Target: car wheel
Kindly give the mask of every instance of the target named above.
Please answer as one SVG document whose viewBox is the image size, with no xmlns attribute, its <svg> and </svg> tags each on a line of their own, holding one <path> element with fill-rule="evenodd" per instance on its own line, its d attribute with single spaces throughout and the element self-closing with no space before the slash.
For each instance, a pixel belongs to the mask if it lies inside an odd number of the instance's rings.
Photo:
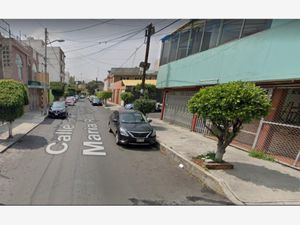
<svg viewBox="0 0 300 225">
<path fill-rule="evenodd" d="M 119 134 L 117 132 L 115 136 L 115 141 L 117 145 L 121 145 L 120 144 Z"/>
<path fill-rule="evenodd" d="M 112 131 L 110 127 L 110 123 L 108 123 L 109 133 L 112 133 Z"/>
</svg>

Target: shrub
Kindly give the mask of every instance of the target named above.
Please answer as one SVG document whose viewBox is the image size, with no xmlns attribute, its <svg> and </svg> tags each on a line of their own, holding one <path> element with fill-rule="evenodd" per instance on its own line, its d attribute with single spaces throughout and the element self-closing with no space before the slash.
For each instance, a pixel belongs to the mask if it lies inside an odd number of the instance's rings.
<svg viewBox="0 0 300 225">
<path fill-rule="evenodd" d="M 107 99 L 108 99 L 112 97 L 112 92 L 106 91 L 100 91 L 102 92 L 97 92 L 96 95 L 97 97 L 103 100 L 104 100 L 104 101 L 106 105 Z"/>
<path fill-rule="evenodd" d="M 0 121 L 5 121 L 9 122 L 9 136 L 11 139 L 12 135 L 12 122 L 16 119 L 20 117 L 24 114 L 24 105 L 28 105 L 29 101 L 28 100 L 28 96 L 26 88 L 23 83 L 13 80 L 0 80 Z"/>
<path fill-rule="evenodd" d="M 139 110 L 141 112 L 145 115 L 148 113 L 155 111 L 155 109 L 156 101 L 154 100 L 142 98 L 135 100 L 134 103 L 134 108 L 135 110 Z"/>
<path fill-rule="evenodd" d="M 54 95 L 54 100 L 59 100 L 60 97 L 64 96 L 65 88 L 65 84 L 61 82 L 50 82 L 50 87 L 53 97 Z"/>
<path fill-rule="evenodd" d="M 274 162 L 276 160 L 273 157 L 267 154 L 262 151 L 254 150 L 254 149 L 249 152 L 249 156 L 256 158 L 265 160 Z"/>
<path fill-rule="evenodd" d="M 132 93 L 128 92 L 123 92 L 123 94 L 122 92 L 120 96 L 121 98 L 124 102 L 124 104 L 126 104 L 131 103 L 134 99 L 134 95 Z"/>
<path fill-rule="evenodd" d="M 216 161 L 221 163 L 226 148 L 236 136 L 240 130 L 243 123 L 248 123 L 255 119 L 259 119 L 263 116 L 267 115 L 271 105 L 270 99 L 262 88 L 258 87 L 253 83 L 237 81 L 205 88 L 202 89 L 191 98 L 188 103 L 189 111 L 196 114 L 204 119 L 204 120 L 209 119 L 213 125 L 212 128 L 206 125 L 206 127 L 212 134 L 218 138 L 218 147 L 216 153 Z"/>
</svg>

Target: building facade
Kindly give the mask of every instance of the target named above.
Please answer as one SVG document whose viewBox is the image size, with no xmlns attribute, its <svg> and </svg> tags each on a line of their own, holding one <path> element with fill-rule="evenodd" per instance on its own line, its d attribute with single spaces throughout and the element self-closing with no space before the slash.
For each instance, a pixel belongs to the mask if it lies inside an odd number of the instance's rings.
<svg viewBox="0 0 300 225">
<path fill-rule="evenodd" d="M 52 81 L 57 81 L 66 82 L 65 79 L 65 55 L 63 51 L 60 47 L 55 47 L 49 46 L 51 47 L 47 47 L 47 71 L 49 74 L 50 83 Z M 44 71 L 45 46 L 45 42 L 42 40 L 35 39 L 31 37 L 30 36 L 27 40 L 23 40 L 22 42 L 32 47 L 35 51 L 39 53 L 42 59 L 39 66 L 41 71 Z"/>
<path fill-rule="evenodd" d="M 0 36 L 0 79 L 12 79 L 20 81 L 25 84 L 28 89 L 29 100 L 29 104 L 26 108 L 26 110 L 40 110 L 44 104 L 48 104 L 47 90 L 49 89 L 49 82 L 46 74 L 40 72 L 40 59 L 42 58 L 39 53 L 29 46 L 25 44 L 21 41 L 6 37 Z M 47 91 L 44 93 L 44 89 Z"/>
<path fill-rule="evenodd" d="M 116 104 L 121 104 L 122 102 L 121 101 L 120 94 L 126 90 L 122 81 L 129 80 L 132 82 L 130 83 L 136 83 L 135 81 L 139 81 L 138 83 L 141 83 L 142 77 L 142 71 L 140 67 L 126 68 L 121 67 L 119 68 L 113 68 L 109 71 L 107 76 L 104 80 L 104 90 L 112 92 L 112 96 L 111 101 Z M 146 80 L 151 80 L 156 81 L 157 76 L 157 72 L 155 71 L 147 71 L 146 76 Z"/>
<path fill-rule="evenodd" d="M 188 112 L 187 102 L 200 88 L 238 80 L 254 82 L 266 90 L 272 101 L 272 109 L 268 116 L 259 121 L 254 121 L 250 124 L 245 124 L 239 135 L 235 139 L 234 144 L 244 149 L 258 149 L 273 155 L 276 159 L 293 166 L 300 167 L 300 65 L 298 61 L 300 54 L 300 20 L 237 19 L 232 20 L 210 19 L 206 20 L 192 20 L 171 34 L 162 39 L 162 46 L 157 83 L 157 87 L 164 91 L 164 99 L 161 119 L 190 129 L 196 132 L 207 134 L 203 120 Z"/>
</svg>

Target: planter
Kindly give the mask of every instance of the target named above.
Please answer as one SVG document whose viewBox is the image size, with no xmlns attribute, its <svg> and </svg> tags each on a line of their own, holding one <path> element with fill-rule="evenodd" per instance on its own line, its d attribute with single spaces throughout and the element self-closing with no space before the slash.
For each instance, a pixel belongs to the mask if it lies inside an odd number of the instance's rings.
<svg viewBox="0 0 300 225">
<path fill-rule="evenodd" d="M 233 165 L 225 161 L 221 162 L 221 163 L 210 161 L 206 161 L 202 159 L 197 159 L 193 158 L 192 161 L 198 165 L 204 168 L 215 170 L 224 169 L 233 169 L 234 167 Z"/>
</svg>

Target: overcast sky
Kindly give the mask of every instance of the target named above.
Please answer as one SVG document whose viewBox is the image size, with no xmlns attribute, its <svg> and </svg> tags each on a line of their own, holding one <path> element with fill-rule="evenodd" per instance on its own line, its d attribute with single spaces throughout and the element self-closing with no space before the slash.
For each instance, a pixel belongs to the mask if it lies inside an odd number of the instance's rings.
<svg viewBox="0 0 300 225">
<path fill-rule="evenodd" d="M 10 24 L 13 35 L 21 35 L 23 40 L 30 36 L 35 38 L 44 40 L 44 28 L 47 27 L 50 41 L 57 39 L 65 39 L 64 43 L 53 43 L 52 46 L 60 46 L 65 53 L 66 57 L 66 71 L 69 71 L 71 75 L 76 77 L 76 80 L 82 80 L 89 81 L 95 79 L 103 80 L 107 76 L 107 72 L 112 67 L 133 67 L 138 66 L 140 62 L 144 60 L 145 51 L 144 36 L 145 33 L 144 28 L 152 22 L 156 31 L 158 31 L 176 20 L 174 19 L 113 19 L 62 19 L 64 20 L 50 19 L 45 20 L 37 19 L 11 19 L 6 21 Z M 151 65 L 150 69 L 154 69 L 155 64 L 157 65 L 160 53 L 160 39 L 177 28 L 189 20 L 181 20 L 166 28 L 151 37 L 151 41 L 149 57 L 149 61 Z"/>
</svg>

